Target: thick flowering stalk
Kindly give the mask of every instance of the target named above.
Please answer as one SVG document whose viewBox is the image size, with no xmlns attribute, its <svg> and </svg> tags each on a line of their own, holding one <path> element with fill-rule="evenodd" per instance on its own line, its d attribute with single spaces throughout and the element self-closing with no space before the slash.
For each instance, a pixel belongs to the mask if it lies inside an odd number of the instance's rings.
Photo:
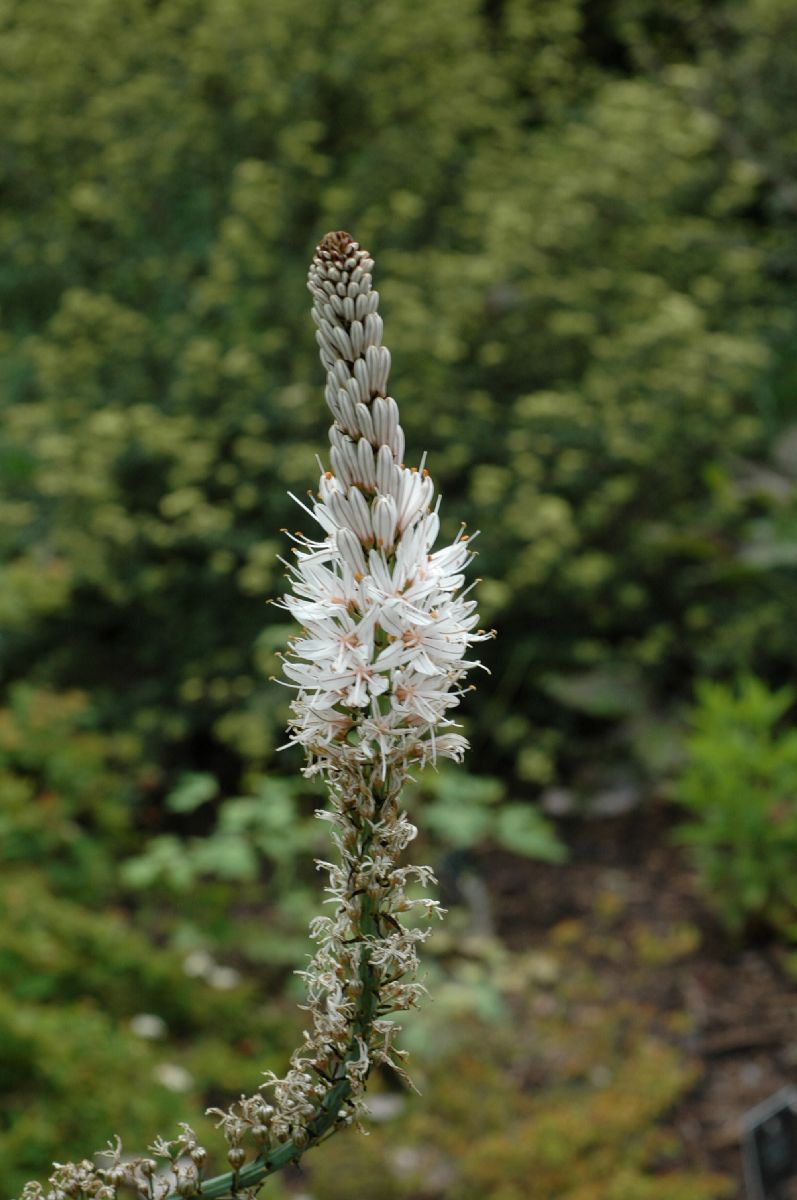
<svg viewBox="0 0 797 1200">
<path fill-rule="evenodd" d="M 408 896 L 408 885 L 434 882 L 430 868 L 398 864 L 416 831 L 398 802 L 410 765 L 461 757 L 466 745 L 449 715 L 459 702 L 467 672 L 478 664 L 468 659 L 470 645 L 490 635 L 476 629 L 475 605 L 462 590 L 470 549 L 462 531 L 449 545 L 433 550 L 440 525 L 429 472 L 404 466 L 404 437 L 395 400 L 386 392 L 391 357 L 382 343 L 382 322 L 371 280 L 372 260 L 346 232 L 329 233 L 318 247 L 308 275 L 320 354 L 327 372 L 326 399 L 332 413 L 330 464 L 307 511 L 320 525 L 320 539 L 295 535 L 294 563 L 288 564 L 291 590 L 280 602 L 302 626 L 284 658 L 285 685 L 293 689 L 289 742 L 305 749 L 306 773 L 324 776 L 331 803 L 316 816 L 329 823 L 337 861 L 317 864 L 328 874 L 329 913 L 310 923 L 317 949 L 305 972 L 309 1025 L 283 1079 L 270 1075 L 258 1093 L 214 1113 L 226 1139 L 230 1172 L 214 1179 L 202 1179 L 207 1153 L 187 1124 L 173 1141 L 155 1140 L 150 1157 L 128 1158 L 117 1140 L 106 1153 L 109 1163 L 57 1164 L 48 1189 L 29 1183 L 22 1200 L 115 1199 L 122 1184 L 153 1200 L 201 1195 L 207 1200 L 255 1192 L 266 1178 L 363 1112 L 366 1081 L 375 1065 L 386 1063 L 403 1074 L 403 1052 L 394 1047 L 398 1028 L 390 1014 L 415 1006 L 424 989 L 416 980 L 418 947 L 429 927 L 403 924 L 400 916 L 417 909 L 421 916 L 442 913 L 435 899 Z"/>
</svg>

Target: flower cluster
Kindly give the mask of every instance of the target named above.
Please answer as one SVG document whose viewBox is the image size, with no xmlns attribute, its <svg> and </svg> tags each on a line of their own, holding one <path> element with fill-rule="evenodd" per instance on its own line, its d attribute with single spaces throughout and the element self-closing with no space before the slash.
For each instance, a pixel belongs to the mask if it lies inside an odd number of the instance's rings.
<svg viewBox="0 0 797 1200">
<path fill-rule="evenodd" d="M 174 1193 L 177 1197 L 197 1195 L 201 1189 L 202 1170 L 207 1159 L 207 1150 L 198 1143 L 196 1135 L 189 1125 L 181 1122 L 179 1135 L 170 1141 L 157 1136 L 147 1156 L 125 1157 L 120 1137 L 109 1143 L 108 1148 L 95 1156 L 107 1161 L 101 1166 L 90 1160 L 64 1164 L 55 1163 L 49 1190 L 34 1182 L 26 1184 L 20 1200 L 73 1200 L 117 1200 L 120 1188 L 131 1189 L 149 1200 L 165 1200 Z"/>
<path fill-rule="evenodd" d="M 331 803 L 316 815 L 329 824 L 337 860 L 317 864 L 328 874 L 327 899 L 331 911 L 310 924 L 317 949 L 304 972 L 310 1023 L 283 1079 L 269 1074 L 259 1093 L 212 1112 L 226 1139 L 230 1172 L 211 1180 L 202 1178 L 207 1154 L 187 1124 L 175 1141 L 155 1140 L 150 1157 L 126 1158 L 118 1141 L 107 1152 L 111 1165 L 57 1164 L 48 1190 L 28 1184 L 22 1200 L 114 1200 L 124 1184 L 151 1200 L 172 1200 L 201 1194 L 204 1200 L 254 1194 L 266 1177 L 362 1114 L 367 1077 L 376 1064 L 388 1064 L 403 1075 L 403 1052 L 394 1047 L 398 1028 L 390 1014 L 415 1006 L 425 989 L 416 981 L 418 947 L 429 927 L 403 924 L 402 913 L 442 914 L 437 902 L 420 893 L 434 880 L 430 868 L 398 864 L 416 831 L 398 802 L 410 766 L 445 756 L 459 759 L 466 745 L 449 715 L 461 698 L 463 678 L 476 663 L 466 658 L 471 644 L 490 635 L 476 629 L 475 606 L 463 590 L 463 570 L 471 553 L 461 532 L 449 546 L 433 550 L 440 525 L 428 471 L 404 466 L 404 438 L 395 401 L 386 394 L 391 355 L 382 345 L 382 324 L 371 280 L 372 259 L 344 232 L 328 234 L 318 247 L 309 275 L 320 355 L 327 372 L 326 398 L 332 413 L 330 470 L 323 471 L 310 512 L 324 533 L 317 541 L 296 534 L 295 563 L 288 564 L 292 590 L 281 602 L 302 626 L 283 664 L 288 686 L 294 689 L 289 742 L 305 749 L 308 772 L 324 775 Z"/>
<path fill-rule="evenodd" d="M 302 627 L 302 635 L 293 641 L 283 670 L 298 692 L 292 706 L 291 740 L 302 745 L 310 758 L 309 769 L 324 772 L 377 767 L 377 777 L 440 757 L 460 758 L 467 744 L 452 728 L 449 711 L 460 702 L 462 680 L 475 663 L 466 658 L 471 644 L 489 635 L 476 630 L 475 602 L 463 592 L 463 570 L 470 556 L 468 537 L 461 530 L 452 543 L 433 551 L 439 529 L 438 504 L 433 505 L 434 487 L 427 469 L 404 466 L 404 437 L 395 400 L 386 393 L 391 357 L 382 343 L 383 323 L 377 311 L 379 293 L 372 288 L 372 259 L 344 232 L 329 234 L 319 246 L 308 276 L 320 355 L 327 372 L 326 399 L 335 421 L 329 430 L 331 469 L 322 473 L 311 512 L 326 536 L 316 541 L 299 535 L 291 568 L 292 592 L 282 602 Z"/>
</svg>

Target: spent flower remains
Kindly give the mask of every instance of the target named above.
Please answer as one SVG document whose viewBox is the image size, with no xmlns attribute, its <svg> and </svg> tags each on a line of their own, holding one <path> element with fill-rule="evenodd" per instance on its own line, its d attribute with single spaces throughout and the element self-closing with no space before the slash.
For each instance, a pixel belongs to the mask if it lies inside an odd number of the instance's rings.
<svg viewBox="0 0 797 1200">
<path fill-rule="evenodd" d="M 279 601 L 301 625 L 284 658 L 285 685 L 293 690 L 288 742 L 304 748 L 307 774 L 324 776 L 330 804 L 316 815 L 329 824 L 336 857 L 317 866 L 328 874 L 327 914 L 313 919 L 310 932 L 318 947 L 304 972 L 309 1025 L 283 1079 L 270 1075 L 257 1093 L 213 1112 L 227 1142 L 228 1173 L 205 1179 L 207 1151 L 187 1124 L 173 1140 L 157 1138 L 146 1156 L 126 1155 L 119 1138 L 94 1161 L 55 1165 L 48 1185 L 27 1184 L 22 1200 L 115 1199 L 121 1188 L 131 1188 L 151 1200 L 200 1195 L 209 1198 L 256 1192 L 266 1177 L 362 1114 L 368 1073 L 384 1062 L 403 1074 L 404 1052 L 396 1048 L 395 1012 L 415 1006 L 424 989 L 417 981 L 417 946 L 428 934 L 428 925 L 402 921 L 401 913 L 442 914 L 437 901 L 416 893 L 434 881 L 429 867 L 398 864 L 417 831 L 400 806 L 400 792 L 411 768 L 444 757 L 460 760 L 467 745 L 451 718 L 475 661 L 468 657 L 472 644 L 486 638 L 463 582 L 471 551 L 464 531 L 436 551 L 439 500 L 427 469 L 404 466 L 405 441 L 396 402 L 388 393 L 390 353 L 382 344 L 383 325 L 371 276 L 374 261 L 346 232 L 332 232 L 318 245 L 308 276 L 321 360 L 327 372 L 326 399 L 331 413 L 329 470 L 322 470 L 316 496 L 304 508 L 320 527 L 320 537 L 294 535 L 293 560 L 288 566 L 291 590 Z"/>
</svg>

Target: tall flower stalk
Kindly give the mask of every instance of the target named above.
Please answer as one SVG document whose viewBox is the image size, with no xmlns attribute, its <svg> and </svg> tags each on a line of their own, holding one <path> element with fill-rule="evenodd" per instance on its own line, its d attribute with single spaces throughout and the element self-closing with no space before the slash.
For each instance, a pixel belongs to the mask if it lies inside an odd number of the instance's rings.
<svg viewBox="0 0 797 1200">
<path fill-rule="evenodd" d="M 269 1074 L 258 1093 L 212 1112 L 227 1142 L 228 1173 L 205 1180 L 206 1151 L 187 1124 L 173 1140 L 155 1139 L 148 1156 L 128 1157 L 118 1139 L 104 1152 L 105 1166 L 89 1161 L 56 1165 L 48 1188 L 33 1182 L 23 1190 L 23 1200 L 115 1200 L 121 1187 L 132 1187 L 148 1200 L 200 1196 L 210 1199 L 255 1192 L 267 1177 L 363 1114 L 367 1078 L 375 1066 L 386 1063 L 403 1075 L 404 1052 L 397 1048 L 395 1013 L 414 1007 L 425 990 L 417 980 L 418 944 L 428 936 L 428 925 L 405 920 L 405 914 L 442 915 L 437 900 L 418 894 L 435 880 L 429 867 L 400 865 L 401 855 L 417 833 L 399 802 L 410 768 L 445 757 L 460 760 L 467 744 L 451 719 L 475 662 L 468 658 L 471 645 L 489 635 L 478 629 L 474 602 L 462 588 L 470 550 L 463 530 L 450 544 L 433 550 L 439 529 L 438 507 L 428 470 L 403 465 L 405 442 L 396 401 L 387 393 L 390 362 L 371 274 L 374 261 L 346 232 L 332 232 L 318 245 L 308 276 L 321 360 L 327 372 L 325 395 L 331 414 L 329 469 L 322 470 L 316 494 L 304 508 L 320 527 L 320 537 L 295 535 L 288 594 L 279 602 L 301 625 L 284 658 L 284 683 L 293 690 L 288 744 L 301 745 L 306 757 L 305 774 L 324 776 L 330 803 L 315 815 L 329 824 L 335 861 L 317 863 L 328 874 L 327 913 L 312 920 L 310 932 L 318 947 L 305 972 L 309 1025 L 283 1079 Z"/>
</svg>

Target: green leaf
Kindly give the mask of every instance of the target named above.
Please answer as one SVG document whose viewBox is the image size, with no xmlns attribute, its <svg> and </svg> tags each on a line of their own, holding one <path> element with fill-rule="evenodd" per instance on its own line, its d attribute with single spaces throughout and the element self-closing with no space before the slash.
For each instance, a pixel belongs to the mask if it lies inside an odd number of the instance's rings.
<svg viewBox="0 0 797 1200">
<path fill-rule="evenodd" d="M 124 863 L 121 868 L 122 879 L 129 885 L 135 888 L 145 888 L 162 879 L 178 891 L 185 891 L 194 883 L 196 874 L 194 864 L 183 843 L 177 838 L 171 835 L 165 835 L 151 839 L 143 854 Z"/>
<path fill-rule="evenodd" d="M 489 809 L 479 806 L 456 805 L 448 802 L 439 801 L 428 806 L 425 812 L 424 822 L 446 845 L 462 849 L 474 846 L 485 838 L 494 820 L 494 815 Z"/>
<path fill-rule="evenodd" d="M 258 856 L 250 843 L 243 838 L 233 835 L 218 834 L 205 842 L 197 842 L 194 860 L 197 870 L 202 873 L 207 873 L 222 879 L 233 881 L 250 881 L 258 877 Z"/>
<path fill-rule="evenodd" d="M 219 786 L 217 781 L 212 775 L 205 773 L 188 773 L 183 775 L 175 788 L 169 794 L 166 799 L 166 804 L 170 811 L 181 813 L 188 813 L 195 810 L 205 803 L 213 799 L 219 793 Z"/>
<path fill-rule="evenodd" d="M 565 861 L 567 857 L 566 847 L 559 839 L 551 823 L 530 804 L 510 804 L 500 809 L 496 815 L 495 834 L 496 840 L 505 848 L 515 853 L 553 863 L 559 863 Z"/>
<path fill-rule="evenodd" d="M 472 774 L 462 770 L 443 767 L 436 771 L 428 770 L 421 777 L 422 788 L 442 803 L 469 807 L 497 804 L 505 795 L 505 787 L 501 780 L 489 776 Z"/>
<path fill-rule="evenodd" d="M 607 666 L 583 673 L 569 675 L 552 673 L 543 677 L 540 684 L 545 692 L 565 706 L 595 717 L 612 718 L 631 716 L 644 706 L 644 692 L 636 672 L 623 666 Z"/>
</svg>

